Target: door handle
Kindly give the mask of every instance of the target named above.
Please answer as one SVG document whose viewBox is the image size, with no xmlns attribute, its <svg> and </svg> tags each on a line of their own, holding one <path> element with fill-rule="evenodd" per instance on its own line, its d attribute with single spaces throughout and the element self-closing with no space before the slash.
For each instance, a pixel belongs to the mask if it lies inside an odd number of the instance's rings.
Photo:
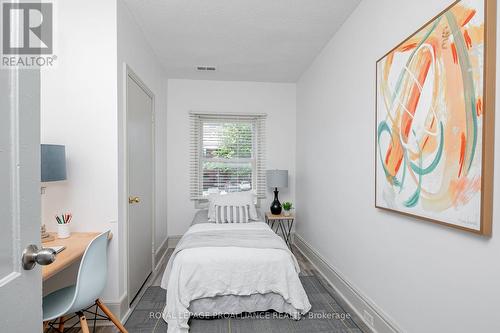
<svg viewBox="0 0 500 333">
<path fill-rule="evenodd" d="M 38 248 L 38 245 L 31 244 L 25 248 L 22 254 L 22 266 L 24 270 L 30 270 L 34 268 L 36 264 L 43 265 L 48 265 L 52 263 L 56 260 L 56 251 L 51 248 Z"/>
<path fill-rule="evenodd" d="M 130 196 L 128 200 L 129 200 L 129 204 L 140 203 L 141 200 L 140 197 L 135 196 L 134 198 L 134 196 Z"/>
</svg>

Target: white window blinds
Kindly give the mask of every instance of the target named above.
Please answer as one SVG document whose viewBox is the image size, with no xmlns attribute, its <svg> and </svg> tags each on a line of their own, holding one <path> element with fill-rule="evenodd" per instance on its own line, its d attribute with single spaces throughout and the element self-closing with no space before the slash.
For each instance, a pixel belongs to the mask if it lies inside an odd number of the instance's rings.
<svg viewBox="0 0 500 333">
<path fill-rule="evenodd" d="M 194 200 L 202 199 L 209 194 L 225 192 L 254 191 L 259 198 L 264 198 L 266 193 L 265 174 L 266 165 L 265 160 L 265 125 L 266 115 L 260 114 L 218 114 L 190 112 L 191 129 L 190 198 Z"/>
</svg>

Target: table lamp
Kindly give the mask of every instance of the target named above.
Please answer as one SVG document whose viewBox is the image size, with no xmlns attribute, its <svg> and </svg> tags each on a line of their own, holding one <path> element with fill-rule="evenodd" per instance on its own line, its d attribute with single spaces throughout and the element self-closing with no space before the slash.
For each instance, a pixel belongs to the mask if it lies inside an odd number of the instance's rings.
<svg viewBox="0 0 500 333">
<path fill-rule="evenodd" d="M 268 187 L 274 188 L 274 199 L 270 208 L 272 214 L 277 215 L 281 214 L 282 208 L 278 198 L 278 188 L 288 188 L 288 170 L 266 170 L 266 178 Z"/>
<path fill-rule="evenodd" d="M 44 183 L 49 182 L 62 181 L 67 179 L 66 167 L 66 163 L 65 146 L 61 145 L 43 144 L 41 146 L 41 182 Z M 50 241 L 54 238 L 46 232 L 45 224 L 42 224 L 41 229 L 41 234 L 42 242 Z M 45 194 L 45 188 L 43 185 L 41 188 L 41 194 Z"/>
</svg>

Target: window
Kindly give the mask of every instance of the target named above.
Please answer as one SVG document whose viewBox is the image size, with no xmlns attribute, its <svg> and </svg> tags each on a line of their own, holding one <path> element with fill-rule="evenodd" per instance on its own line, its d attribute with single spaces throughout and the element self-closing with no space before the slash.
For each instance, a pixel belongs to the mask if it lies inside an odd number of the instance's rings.
<svg viewBox="0 0 500 333">
<path fill-rule="evenodd" d="M 217 114 L 191 113 L 191 135 L 192 139 L 191 166 L 191 184 L 190 195 L 192 200 L 202 199 L 212 193 L 253 191 L 260 197 L 265 197 L 265 163 L 264 159 L 265 153 L 265 115 L 239 115 Z"/>
</svg>

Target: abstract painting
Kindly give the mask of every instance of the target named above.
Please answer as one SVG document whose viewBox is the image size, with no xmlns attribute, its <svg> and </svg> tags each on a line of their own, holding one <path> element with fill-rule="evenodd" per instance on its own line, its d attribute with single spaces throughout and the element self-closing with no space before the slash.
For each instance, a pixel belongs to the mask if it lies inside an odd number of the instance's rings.
<svg viewBox="0 0 500 333">
<path fill-rule="evenodd" d="M 491 235 L 492 205 L 495 54 L 495 29 L 496 1 L 486 0 L 462 0 L 456 2 L 432 19 L 419 30 L 377 61 L 376 68 L 377 79 L 376 104 L 376 163 L 375 206 L 484 235 Z"/>
</svg>

